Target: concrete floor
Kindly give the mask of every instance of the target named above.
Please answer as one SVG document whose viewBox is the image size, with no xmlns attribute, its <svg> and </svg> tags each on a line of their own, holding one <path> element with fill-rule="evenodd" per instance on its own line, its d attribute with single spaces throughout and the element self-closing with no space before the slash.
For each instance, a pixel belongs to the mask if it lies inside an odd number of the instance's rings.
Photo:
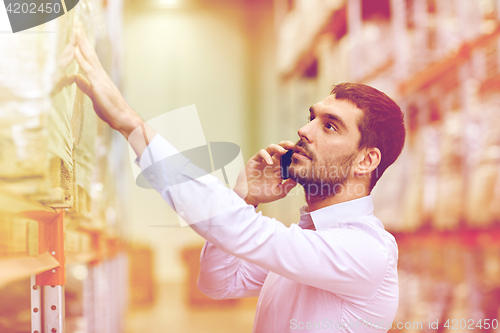
<svg viewBox="0 0 500 333">
<path fill-rule="evenodd" d="M 126 333 L 161 333 L 165 332 L 172 333 L 251 333 L 253 325 L 257 298 L 244 299 L 236 306 L 220 309 L 211 308 L 205 309 L 192 309 L 187 305 L 184 285 L 169 284 L 167 285 L 158 285 L 157 300 L 154 306 L 148 309 L 132 310 L 129 311 L 126 322 Z"/>
</svg>

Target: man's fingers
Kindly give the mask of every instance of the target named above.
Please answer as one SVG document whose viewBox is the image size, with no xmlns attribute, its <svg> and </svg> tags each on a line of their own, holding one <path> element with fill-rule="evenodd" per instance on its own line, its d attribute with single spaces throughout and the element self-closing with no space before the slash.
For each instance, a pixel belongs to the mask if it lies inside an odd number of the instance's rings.
<svg viewBox="0 0 500 333">
<path fill-rule="evenodd" d="M 80 27 L 77 27 L 76 34 L 76 38 L 77 44 L 81 51 L 81 53 L 85 59 L 88 63 L 94 66 L 98 66 L 100 64 L 98 58 L 85 33 Z"/>
<path fill-rule="evenodd" d="M 75 57 L 77 61 L 80 66 L 90 79 L 92 79 L 93 72 L 93 68 L 83 56 L 79 47 L 76 47 L 75 52 Z"/>
<path fill-rule="evenodd" d="M 75 48 L 72 44 L 68 44 L 60 56 L 58 62 L 61 69 L 65 69 L 73 60 L 74 58 Z"/>
<path fill-rule="evenodd" d="M 283 193 L 282 197 L 285 197 L 298 183 L 290 178 L 286 180 L 286 181 L 279 185 L 281 187 L 282 195 Z"/>
<path fill-rule="evenodd" d="M 279 164 L 280 160 L 280 156 L 285 154 L 288 151 L 280 145 L 274 144 L 270 144 L 266 149 L 262 149 L 256 154 L 266 161 L 270 165 L 275 163 Z M 293 144 L 292 142 L 292 146 L 293 148 Z"/>
<path fill-rule="evenodd" d="M 78 88 L 84 92 L 84 93 L 90 97 L 92 96 L 92 87 L 89 81 L 82 76 L 83 75 L 78 74 L 73 77 L 73 81 L 77 84 Z"/>
<path fill-rule="evenodd" d="M 270 144 L 266 149 L 269 154 L 274 155 L 276 154 L 281 155 L 285 154 L 287 151 L 287 150 L 279 145 L 274 144 Z"/>
<path fill-rule="evenodd" d="M 274 144 L 270 144 L 265 150 L 263 148 L 259 153 L 259 154 L 262 158 L 266 160 L 267 164 L 272 165 L 270 164 L 275 164 L 279 165 L 280 163 L 280 157 L 286 153 L 287 151 L 288 150 L 279 145 Z"/>
<path fill-rule="evenodd" d="M 272 155 L 273 163 L 274 163 L 278 165 L 281 165 L 281 155 L 279 154 L 274 154 Z"/>
<path fill-rule="evenodd" d="M 270 165 L 274 163 L 273 162 L 271 155 L 264 149 L 261 149 L 257 154 L 261 159 L 266 161 L 266 163 Z"/>
<path fill-rule="evenodd" d="M 71 35 L 70 34 L 69 44 L 73 46 L 73 47 L 76 46 L 76 33 L 77 29 L 75 29 L 77 28 L 73 29 Z M 79 21 L 76 21 L 76 23 L 79 23 Z"/>
<path fill-rule="evenodd" d="M 279 144 L 279 146 L 283 147 L 283 148 L 288 150 L 292 149 L 295 145 L 296 144 L 291 141 L 281 141 Z"/>
</svg>

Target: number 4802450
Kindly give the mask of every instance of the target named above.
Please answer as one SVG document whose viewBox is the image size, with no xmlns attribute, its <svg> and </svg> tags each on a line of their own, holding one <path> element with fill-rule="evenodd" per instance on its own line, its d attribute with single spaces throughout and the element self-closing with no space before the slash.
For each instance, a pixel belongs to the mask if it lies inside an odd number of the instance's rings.
<svg viewBox="0 0 500 333">
<path fill-rule="evenodd" d="M 61 7 L 59 3 L 43 3 L 38 6 L 38 9 L 36 3 L 21 3 L 23 4 L 17 3 L 9 3 L 5 10 L 9 13 L 22 13 L 26 14 L 30 13 L 33 14 L 44 13 L 48 14 L 53 13 L 60 13 Z"/>
</svg>

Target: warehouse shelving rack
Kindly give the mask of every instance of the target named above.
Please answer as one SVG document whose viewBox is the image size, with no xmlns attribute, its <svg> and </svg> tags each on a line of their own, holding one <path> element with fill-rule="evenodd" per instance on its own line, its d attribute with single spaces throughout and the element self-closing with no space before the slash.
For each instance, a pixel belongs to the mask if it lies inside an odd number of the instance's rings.
<svg viewBox="0 0 500 333">
<path fill-rule="evenodd" d="M 2 234 L 0 241 L 0 285 L 31 277 L 31 333 L 49 333 L 65 332 L 65 290 L 67 265 L 74 263 L 86 264 L 88 268 L 88 275 L 83 281 L 83 313 L 86 324 L 86 332 L 106 332 L 115 333 L 122 332 L 126 299 L 127 277 L 127 261 L 123 251 L 123 242 L 101 230 L 79 227 L 74 230 L 66 230 L 68 221 L 66 209 L 49 207 L 13 194 L 0 191 L 0 214 L 6 218 L 1 224 Z"/>
</svg>

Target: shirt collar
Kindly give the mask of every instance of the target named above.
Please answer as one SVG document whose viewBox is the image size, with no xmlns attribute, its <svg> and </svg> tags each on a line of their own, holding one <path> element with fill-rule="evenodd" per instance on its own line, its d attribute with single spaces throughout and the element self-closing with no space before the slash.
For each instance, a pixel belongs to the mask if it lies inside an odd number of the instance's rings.
<svg viewBox="0 0 500 333">
<path fill-rule="evenodd" d="M 309 213 L 307 204 L 300 209 L 301 216 L 299 226 L 305 229 L 313 229 L 320 230 L 334 227 L 339 224 L 337 223 L 355 220 L 356 218 L 365 217 L 373 213 L 373 203 L 371 195 L 369 195 L 364 197 L 336 204 L 319 209 Z"/>
</svg>

